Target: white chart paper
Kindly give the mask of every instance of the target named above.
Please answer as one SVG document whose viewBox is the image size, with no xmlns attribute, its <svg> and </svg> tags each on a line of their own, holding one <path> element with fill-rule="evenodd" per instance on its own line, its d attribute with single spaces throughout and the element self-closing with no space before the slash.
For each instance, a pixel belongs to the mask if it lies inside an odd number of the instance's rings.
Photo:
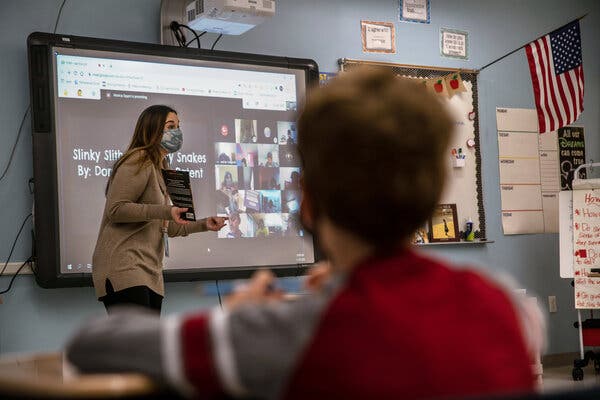
<svg viewBox="0 0 600 400">
<path fill-rule="evenodd" d="M 527 109 L 497 108 L 497 117 L 500 183 L 503 229 L 505 234 L 548 233 L 559 231 L 558 216 L 558 194 L 560 190 L 560 178 L 558 162 L 558 148 L 556 132 L 538 134 L 537 116 L 536 111 Z"/>
</svg>

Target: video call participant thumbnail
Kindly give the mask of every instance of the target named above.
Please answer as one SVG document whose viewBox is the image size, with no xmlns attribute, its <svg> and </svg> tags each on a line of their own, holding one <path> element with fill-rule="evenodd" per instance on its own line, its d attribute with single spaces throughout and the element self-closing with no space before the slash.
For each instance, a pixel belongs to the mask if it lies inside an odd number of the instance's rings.
<svg viewBox="0 0 600 400">
<path fill-rule="evenodd" d="M 258 143 L 269 144 L 278 144 L 277 124 L 275 121 L 265 120 L 258 120 Z"/>
<path fill-rule="evenodd" d="M 229 165 L 237 165 L 236 154 L 236 143 L 219 143 L 215 143 L 215 156 L 216 164 Z"/>
<path fill-rule="evenodd" d="M 236 139 L 236 143 L 257 143 L 257 120 L 245 119 L 235 119 Z"/>
<path fill-rule="evenodd" d="M 297 146 L 293 145 L 280 145 L 279 148 L 279 163 L 281 167 L 300 167 L 300 160 L 299 156 L 297 152 Z"/>
</svg>

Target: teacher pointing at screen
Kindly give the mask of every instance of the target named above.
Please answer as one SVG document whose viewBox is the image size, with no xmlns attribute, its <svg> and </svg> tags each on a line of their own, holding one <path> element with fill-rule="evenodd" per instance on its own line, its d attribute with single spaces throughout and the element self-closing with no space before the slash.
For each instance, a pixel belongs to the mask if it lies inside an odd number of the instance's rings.
<svg viewBox="0 0 600 400">
<path fill-rule="evenodd" d="M 93 258 L 93 282 L 98 300 L 103 302 L 109 313 L 114 305 L 135 304 L 160 312 L 164 293 L 164 284 L 162 270 L 163 257 L 168 248 L 168 237 L 185 236 L 191 233 L 207 231 L 218 231 L 225 225 L 226 217 L 210 217 L 193 222 L 182 220 L 179 215 L 188 209 L 172 206 L 161 172 L 167 165 L 166 155 L 180 150 L 183 140 L 177 111 L 165 105 L 154 105 L 145 109 L 139 117 L 130 143 L 125 153 L 114 166 L 106 188 L 106 202 Z"/>
</svg>

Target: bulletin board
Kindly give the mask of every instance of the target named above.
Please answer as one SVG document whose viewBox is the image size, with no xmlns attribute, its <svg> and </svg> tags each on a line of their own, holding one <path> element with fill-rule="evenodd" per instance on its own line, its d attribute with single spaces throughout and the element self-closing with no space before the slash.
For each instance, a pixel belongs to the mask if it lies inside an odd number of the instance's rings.
<svg viewBox="0 0 600 400">
<path fill-rule="evenodd" d="M 481 166 L 481 158 L 478 111 L 477 76 L 477 71 L 471 70 L 461 70 L 438 67 L 409 65 L 347 59 L 339 59 L 340 70 L 345 71 L 360 65 L 368 65 L 388 68 L 400 76 L 418 79 L 427 79 L 440 78 L 453 73 L 458 73 L 463 81 L 466 91 L 443 98 L 455 121 L 455 134 L 451 141 L 447 159 L 448 165 L 448 179 L 440 204 L 456 204 L 459 230 L 462 238 L 467 221 L 471 218 L 476 239 L 480 241 L 487 241 L 482 185 Z M 450 153 L 452 148 L 461 150 L 465 157 L 464 166 L 456 167 L 455 156 Z M 474 141 L 474 146 L 470 147 L 466 144 L 470 139 Z"/>
</svg>

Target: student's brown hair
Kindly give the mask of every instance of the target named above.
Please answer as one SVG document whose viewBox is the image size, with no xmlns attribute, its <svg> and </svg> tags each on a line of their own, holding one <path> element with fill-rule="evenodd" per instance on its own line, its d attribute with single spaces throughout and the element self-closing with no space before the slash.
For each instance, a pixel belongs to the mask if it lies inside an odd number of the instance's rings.
<svg viewBox="0 0 600 400">
<path fill-rule="evenodd" d="M 425 222 L 438 202 L 444 185 L 449 141 L 453 126 L 451 118 L 437 97 L 426 90 L 423 84 L 399 78 L 392 73 L 381 69 L 365 68 L 344 73 L 323 87 L 312 92 L 298 122 L 298 145 L 303 164 L 303 185 L 315 216 L 325 216 L 340 227 L 347 230 L 381 250 L 394 248 Z"/>
<path fill-rule="evenodd" d="M 117 170 L 122 164 L 127 159 L 134 154 L 138 155 L 137 162 L 140 169 L 145 163 L 150 163 L 159 169 L 163 166 L 163 158 L 161 152 L 161 142 L 166 119 L 169 113 L 178 113 L 172 108 L 165 105 L 152 105 L 143 110 L 138 118 L 131 141 L 125 153 L 114 165 L 106 187 L 106 193 Z"/>
</svg>

